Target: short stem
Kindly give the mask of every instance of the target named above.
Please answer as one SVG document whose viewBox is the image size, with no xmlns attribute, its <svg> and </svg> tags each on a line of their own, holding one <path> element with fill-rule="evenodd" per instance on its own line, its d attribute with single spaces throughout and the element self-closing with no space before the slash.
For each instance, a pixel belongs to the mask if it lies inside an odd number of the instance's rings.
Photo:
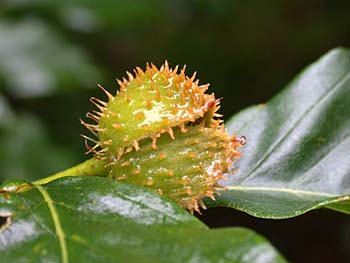
<svg viewBox="0 0 350 263">
<path fill-rule="evenodd" d="M 58 173 L 52 175 L 42 179 L 36 180 L 38 181 L 33 182 L 33 184 L 41 184 L 39 185 L 45 184 L 57 179 L 69 176 L 107 176 L 106 170 L 105 167 L 105 162 L 94 158 L 92 158 L 88 160 L 73 167 Z"/>
</svg>

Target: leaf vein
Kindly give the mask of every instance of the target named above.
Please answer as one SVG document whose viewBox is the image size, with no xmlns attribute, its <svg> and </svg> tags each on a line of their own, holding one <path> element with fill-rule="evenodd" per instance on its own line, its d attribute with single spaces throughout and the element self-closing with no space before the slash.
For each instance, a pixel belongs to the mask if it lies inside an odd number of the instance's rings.
<svg viewBox="0 0 350 263">
<path fill-rule="evenodd" d="M 282 138 L 276 143 L 274 145 L 256 165 L 245 177 L 246 178 L 250 177 L 255 171 L 259 169 L 259 168 L 269 157 L 275 150 L 295 129 L 310 112 L 323 102 L 326 97 L 339 87 L 340 87 L 342 83 L 348 80 L 350 76 L 350 71 L 347 71 L 345 75 L 340 78 L 332 87 L 319 98 L 319 100 L 308 109 L 305 112 L 300 119 L 296 121 L 296 122 Z"/>
<path fill-rule="evenodd" d="M 335 197 L 339 196 L 339 195 L 324 193 L 311 191 L 295 189 L 291 188 L 284 188 L 268 187 L 264 187 L 246 186 L 230 186 L 225 188 L 228 190 L 247 191 L 261 191 L 276 192 L 291 193 L 289 194 L 300 195 L 318 196 L 325 197 Z"/>
<path fill-rule="evenodd" d="M 49 194 L 41 185 L 35 184 L 34 186 L 36 187 L 43 197 L 43 198 L 46 202 L 52 217 L 56 231 L 59 241 L 61 250 L 62 262 L 64 263 L 68 263 L 68 253 L 65 239 L 65 235 L 62 228 L 54 203 Z"/>
</svg>

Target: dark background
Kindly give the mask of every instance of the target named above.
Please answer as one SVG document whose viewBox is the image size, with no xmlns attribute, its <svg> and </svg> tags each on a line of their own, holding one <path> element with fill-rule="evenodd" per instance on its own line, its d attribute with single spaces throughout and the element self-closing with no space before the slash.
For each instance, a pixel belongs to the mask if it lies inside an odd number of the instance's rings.
<svg viewBox="0 0 350 263">
<path fill-rule="evenodd" d="M 223 99 L 221 112 L 226 119 L 236 112 L 248 106 L 266 101 L 279 91 L 299 72 L 307 65 L 332 48 L 340 46 L 350 46 L 350 1 L 312 0 L 299 1 L 287 0 L 225 0 L 196 0 L 102 1 L 90 0 L 63 1 L 44 0 L 38 1 L 0 0 L 0 144 L 0 181 L 10 178 L 40 178 L 73 165 L 85 159 L 83 142 L 78 134 L 86 132 L 79 124 L 79 119 L 92 108 L 88 100 L 91 96 L 103 97 L 96 87 L 97 82 L 113 92 L 117 86 L 114 79 L 125 76 L 125 70 L 131 70 L 136 66 L 145 67 L 146 61 L 161 65 L 166 58 L 172 66 L 187 64 L 188 76 L 195 70 L 202 83 L 211 83 L 210 90 Z M 211 227 L 234 226 L 244 226 L 249 227 L 264 235 L 292 262 L 346 262 L 350 260 L 350 228 L 349 217 L 332 211 L 320 210 L 292 219 L 280 221 L 257 219 L 232 209 L 216 208 L 208 211 L 199 217 Z"/>
</svg>

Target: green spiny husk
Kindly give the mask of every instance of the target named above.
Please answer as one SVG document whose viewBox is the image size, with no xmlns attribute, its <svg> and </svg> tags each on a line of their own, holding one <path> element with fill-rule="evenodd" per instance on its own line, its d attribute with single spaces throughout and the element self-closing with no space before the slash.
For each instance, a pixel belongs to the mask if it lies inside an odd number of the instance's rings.
<svg viewBox="0 0 350 263">
<path fill-rule="evenodd" d="M 214 199 L 214 193 L 221 187 L 218 182 L 230 168 L 234 160 L 240 156 L 237 148 L 245 143 L 245 138 L 230 137 L 224 129 L 223 121 L 216 119 L 221 116 L 215 112 L 219 109 L 219 100 L 215 99 L 214 94 L 204 94 L 209 85 L 198 85 L 199 82 L 194 80 L 195 74 L 190 78 L 185 76 L 185 67 L 178 73 L 178 66 L 173 71 L 166 62 L 159 70 L 153 65 L 147 65 L 146 72 L 136 67 L 135 76 L 127 72 L 129 80 L 118 81 L 120 88 L 115 97 L 99 85 L 107 95 L 109 101 L 105 102 L 95 98 L 90 99 L 100 109 L 86 115 L 97 123 L 91 124 L 82 122 L 98 139 L 82 136 L 88 140 L 96 143 L 92 148 L 86 143 L 89 152 L 93 152 L 98 160 L 105 162 L 110 177 L 132 183 L 145 186 L 179 203 L 188 210 L 200 212 L 199 205 L 205 207 L 201 199 L 206 196 Z"/>
<path fill-rule="evenodd" d="M 192 211 L 199 211 L 198 202 L 204 207 L 201 201 L 202 197 L 207 196 L 214 198 L 214 194 L 220 186 L 216 183 L 225 176 L 222 173 L 227 172 L 233 160 L 240 155 L 235 149 L 238 145 L 236 141 L 228 136 L 221 126 L 205 127 L 200 124 L 195 126 L 187 126 L 187 132 L 183 133 L 180 128 L 174 129 L 175 141 L 166 135 L 161 136 L 157 141 L 158 149 L 153 149 L 151 140 L 145 139 L 140 142 L 140 150 L 131 152 L 124 155 L 116 164 L 111 166 L 111 173 L 114 178 L 135 184 L 146 186 L 171 199 L 179 203 L 183 206 Z"/>
</svg>

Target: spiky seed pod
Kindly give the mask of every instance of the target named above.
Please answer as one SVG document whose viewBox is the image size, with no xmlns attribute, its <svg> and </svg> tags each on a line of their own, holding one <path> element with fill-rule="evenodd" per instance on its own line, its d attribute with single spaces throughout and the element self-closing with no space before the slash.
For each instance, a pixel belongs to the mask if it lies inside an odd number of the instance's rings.
<svg viewBox="0 0 350 263">
<path fill-rule="evenodd" d="M 199 205 L 204 206 L 200 198 L 207 196 L 212 198 L 219 187 L 218 180 L 222 179 L 224 173 L 229 171 L 233 161 L 240 155 L 237 148 L 244 144 L 244 138 L 240 139 L 228 135 L 224 128 L 223 123 L 216 112 L 219 107 L 219 100 L 216 100 L 213 94 L 204 94 L 209 85 L 198 86 L 199 81 L 195 79 L 195 74 L 190 78 L 185 75 L 185 67 L 178 73 L 178 66 L 173 71 L 166 63 L 158 70 L 153 64 L 144 71 L 139 68 L 135 69 L 135 75 L 127 73 L 129 80 L 118 81 L 120 88 L 115 97 L 100 86 L 107 95 L 109 101 L 105 102 L 95 98 L 90 99 L 99 110 L 86 115 L 97 123 L 92 125 L 81 121 L 97 138 L 97 140 L 82 136 L 96 144 L 91 148 L 87 143 L 88 152 L 93 152 L 97 158 L 105 161 L 112 177 L 118 180 L 124 180 L 131 183 L 147 186 L 161 194 L 180 203 L 184 207 L 192 211 L 199 211 Z"/>
</svg>

